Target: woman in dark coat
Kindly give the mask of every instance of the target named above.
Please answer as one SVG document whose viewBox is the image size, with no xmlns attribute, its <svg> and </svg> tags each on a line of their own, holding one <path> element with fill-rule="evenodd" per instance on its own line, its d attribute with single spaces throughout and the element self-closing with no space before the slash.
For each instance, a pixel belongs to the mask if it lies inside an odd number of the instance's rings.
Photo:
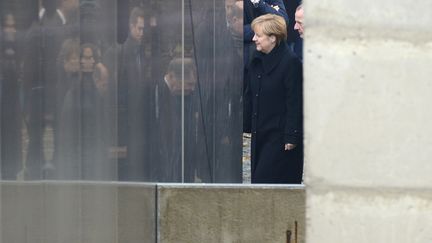
<svg viewBox="0 0 432 243">
<path fill-rule="evenodd" d="M 301 183 L 303 170 L 302 121 L 302 65 L 298 58 L 291 52 L 286 43 L 286 27 L 285 20 L 278 15 L 266 14 L 255 19 L 251 24 L 255 34 L 253 39 L 256 45 L 256 51 L 246 73 L 247 86 L 245 91 L 244 104 L 244 131 L 252 133 L 251 153 L 252 183 Z"/>
</svg>

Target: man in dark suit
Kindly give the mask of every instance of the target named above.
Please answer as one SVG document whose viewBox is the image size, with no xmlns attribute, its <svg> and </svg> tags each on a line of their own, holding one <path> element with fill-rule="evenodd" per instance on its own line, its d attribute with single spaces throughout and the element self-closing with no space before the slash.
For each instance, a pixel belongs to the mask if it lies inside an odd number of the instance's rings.
<svg viewBox="0 0 432 243">
<path fill-rule="evenodd" d="M 196 89 L 196 70 L 195 65 L 191 58 L 174 58 L 169 64 L 165 78 L 159 81 L 155 88 L 156 98 L 156 124 L 158 136 L 155 140 L 158 144 L 157 153 L 158 151 L 155 180 L 165 182 L 198 182 L 197 179 L 202 177 L 199 169 L 201 164 L 205 165 L 202 150 L 203 138 L 201 130 L 201 118 Z M 182 82 L 182 66 L 184 66 L 184 82 Z M 185 120 L 182 124 L 182 116 Z"/>
<path fill-rule="evenodd" d="M 305 37 L 304 36 L 304 13 L 303 6 L 301 5 L 296 9 L 295 16 L 295 22 L 294 29 L 298 31 L 301 38 Z"/>
<path fill-rule="evenodd" d="M 295 42 L 299 39 L 299 33 L 294 29 L 295 21 L 295 13 L 297 8 L 300 4 L 301 0 L 284 0 L 285 7 L 288 15 L 289 21 L 287 25 L 287 41 L 288 45 L 292 48 L 293 47 Z"/>
<path fill-rule="evenodd" d="M 304 10 L 302 5 L 300 5 L 296 8 L 295 17 L 295 23 L 293 29 L 298 31 L 299 37 L 301 38 L 298 38 L 294 45 L 294 51 L 300 58 L 302 61 L 303 51 L 303 47 L 304 27 Z"/>
<path fill-rule="evenodd" d="M 143 39 L 145 23 L 145 18 L 143 9 L 136 7 L 131 10 L 129 21 L 129 33 L 128 37 L 121 47 L 119 58 L 118 91 L 119 111 L 118 109 L 119 143 L 120 146 L 126 147 L 127 153 L 126 157 L 123 161 L 119 161 L 119 174 L 120 180 L 147 181 L 151 179 L 151 166 L 150 162 L 151 144 L 151 126 L 154 115 L 153 100 L 153 94 L 154 88 L 149 79 L 149 71 L 143 46 Z"/>
</svg>

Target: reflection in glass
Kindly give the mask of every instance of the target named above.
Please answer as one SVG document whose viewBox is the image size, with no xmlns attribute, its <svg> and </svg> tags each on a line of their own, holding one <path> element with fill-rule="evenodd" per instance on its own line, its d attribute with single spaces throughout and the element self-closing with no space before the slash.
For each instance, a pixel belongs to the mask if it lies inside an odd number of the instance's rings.
<svg viewBox="0 0 432 243">
<path fill-rule="evenodd" d="M 25 180 L 53 179 L 64 180 L 110 180 L 172 182 L 241 182 L 242 124 L 241 96 L 243 86 L 242 41 L 242 1 L 188 0 L 130 0 L 126 1 L 76 0 L 61 0 L 23 1 L 1 0 L 1 54 L 0 58 L 1 98 L 1 179 Z"/>
<path fill-rule="evenodd" d="M 0 40 L 1 46 L 0 63 L 1 67 L 0 78 L 0 93 L 1 101 L 0 113 L 1 111 L 0 132 L 1 138 L 0 142 L 1 146 L 0 150 L 1 158 L 1 179 L 15 179 L 20 168 L 21 154 L 22 145 L 21 140 L 21 110 L 19 99 L 20 91 L 19 80 L 20 57 L 17 38 L 16 17 L 11 13 L 5 13 L 1 18 Z"/>
<path fill-rule="evenodd" d="M 243 66 L 242 59 L 242 1 L 225 0 L 0 0 L 0 170 L 1 174 L 0 195 L 0 233 L 2 242 L 154 242 L 156 229 L 154 205 L 155 191 L 146 193 L 142 188 L 121 190 L 110 183 L 96 186 L 93 181 L 107 181 L 241 183 L 242 112 Z M 141 203 L 147 199 L 149 211 L 140 212 L 137 230 L 131 230 L 123 223 L 136 221 L 137 212 L 130 210 L 132 204 Z M 140 194 L 139 200 L 118 200 L 131 192 L 132 198 Z M 32 183 L 7 182 L 3 180 L 32 180 Z M 135 233 L 137 240 L 122 239 Z M 140 224 L 145 221 L 149 227 L 143 230 Z M 80 181 L 66 183 L 62 180 Z"/>
</svg>

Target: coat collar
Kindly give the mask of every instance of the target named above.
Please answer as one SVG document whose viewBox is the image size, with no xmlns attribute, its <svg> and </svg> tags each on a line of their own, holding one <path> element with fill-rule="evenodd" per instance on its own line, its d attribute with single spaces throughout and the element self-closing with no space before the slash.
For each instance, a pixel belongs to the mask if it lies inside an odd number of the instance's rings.
<svg viewBox="0 0 432 243">
<path fill-rule="evenodd" d="M 262 67 L 263 65 L 264 72 L 268 73 L 272 71 L 279 63 L 284 55 L 285 52 L 287 47 L 286 46 L 285 41 L 282 40 L 278 46 L 275 46 L 271 52 L 267 54 L 257 51 L 255 51 L 254 57 L 254 61 L 259 59 L 262 63 Z"/>
<path fill-rule="evenodd" d="M 124 44 L 127 48 L 132 48 L 128 50 L 133 50 L 134 52 L 139 53 L 140 47 L 140 42 L 138 42 L 135 40 L 130 36 L 128 36 Z"/>
</svg>

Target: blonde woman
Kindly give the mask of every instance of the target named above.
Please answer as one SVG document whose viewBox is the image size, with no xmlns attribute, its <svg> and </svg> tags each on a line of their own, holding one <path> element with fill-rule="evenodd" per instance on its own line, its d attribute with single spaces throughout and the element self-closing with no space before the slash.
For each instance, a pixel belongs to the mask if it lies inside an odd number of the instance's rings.
<svg viewBox="0 0 432 243">
<path fill-rule="evenodd" d="M 252 23 L 252 28 L 255 34 L 253 40 L 257 47 L 246 73 L 246 85 L 244 106 L 244 131 L 252 133 L 251 153 L 252 177 L 252 183 L 302 183 L 303 162 L 302 129 L 302 64 L 287 46 L 286 41 L 287 34 L 285 21 L 282 17 L 271 14 L 266 14 L 255 19 Z"/>
</svg>

